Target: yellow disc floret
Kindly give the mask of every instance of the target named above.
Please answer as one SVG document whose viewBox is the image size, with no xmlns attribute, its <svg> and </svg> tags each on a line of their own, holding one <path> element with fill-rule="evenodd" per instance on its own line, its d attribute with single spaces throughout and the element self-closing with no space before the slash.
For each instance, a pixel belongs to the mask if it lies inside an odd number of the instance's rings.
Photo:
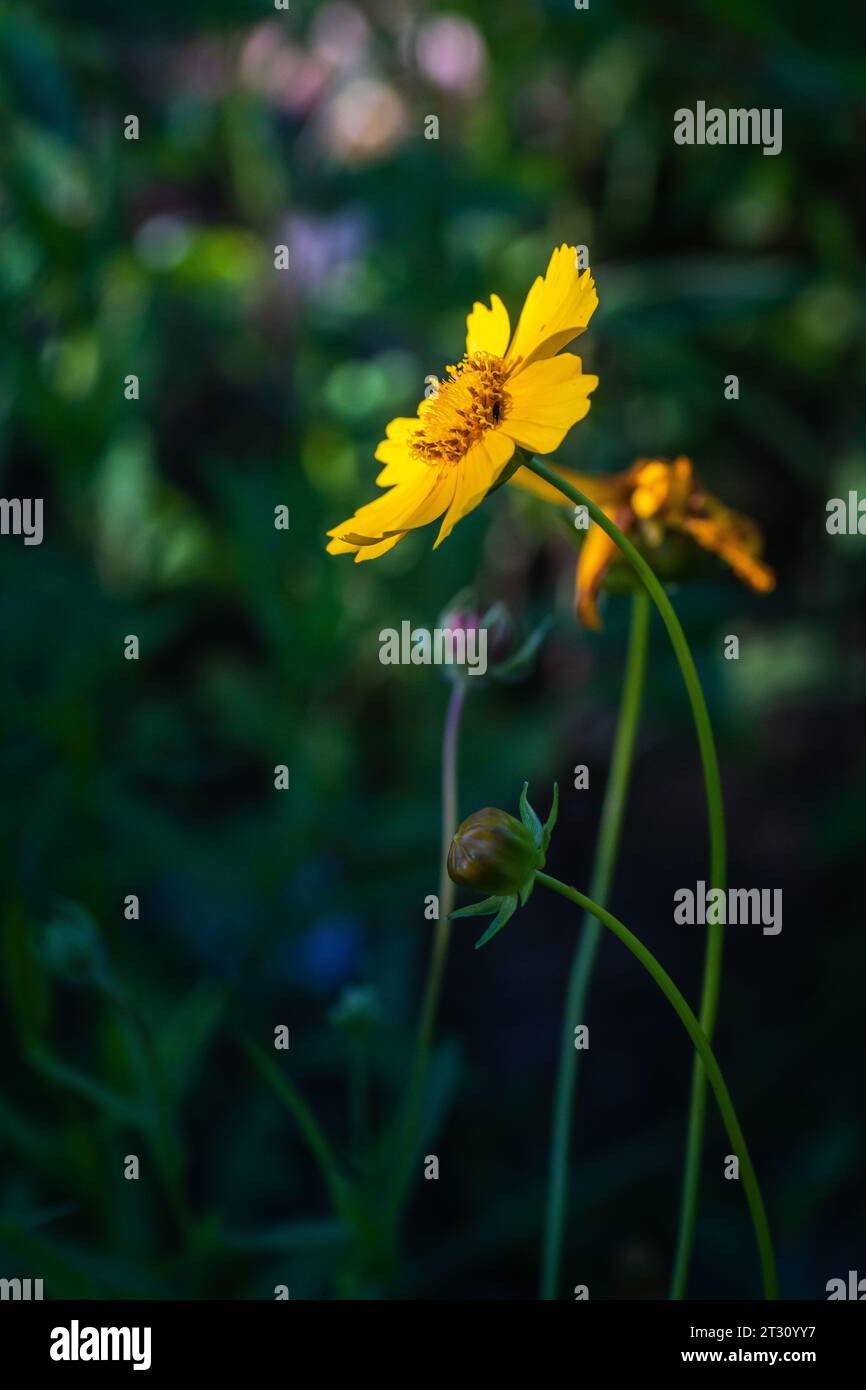
<svg viewBox="0 0 866 1390">
<path fill-rule="evenodd" d="M 510 398 L 504 388 L 506 369 L 503 359 L 483 352 L 467 353 L 458 364 L 447 367 L 448 379 L 439 383 L 437 393 L 424 401 L 418 411 L 420 427 L 409 440 L 414 456 L 433 466 L 446 467 L 459 463 L 473 445 L 489 430 L 498 428 L 508 413 Z"/>
</svg>

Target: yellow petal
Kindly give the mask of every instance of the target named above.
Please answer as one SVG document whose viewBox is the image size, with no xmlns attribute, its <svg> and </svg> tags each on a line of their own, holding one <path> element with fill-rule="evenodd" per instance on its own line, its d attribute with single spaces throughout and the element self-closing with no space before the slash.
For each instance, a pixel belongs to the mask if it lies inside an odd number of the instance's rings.
<svg viewBox="0 0 866 1390">
<path fill-rule="evenodd" d="M 470 355 L 476 352 L 483 352 L 499 357 L 505 356 L 510 334 L 510 323 L 507 310 L 499 296 L 492 294 L 490 308 L 480 302 L 475 301 L 472 311 L 467 317 L 466 353 Z"/>
<path fill-rule="evenodd" d="M 580 357 L 565 353 L 556 357 L 534 363 L 508 379 L 509 406 L 501 427 L 517 443 L 531 452 L 545 454 L 557 449 L 568 430 L 587 413 L 590 407 L 589 394 L 598 385 L 598 377 L 583 374 Z"/>
<path fill-rule="evenodd" d="M 349 532 L 344 538 L 335 538 L 330 540 L 326 548 L 329 554 L 353 554 L 356 562 L 375 558 L 389 550 L 401 540 L 407 532 L 400 532 L 379 542 L 374 542 L 368 538 L 356 536 Z"/>
<path fill-rule="evenodd" d="M 631 471 L 632 485 L 631 508 L 640 519 L 645 521 L 655 517 L 664 510 L 666 520 L 676 520 L 683 512 L 694 489 L 692 462 L 684 457 L 679 457 L 673 463 L 657 460 L 637 460 Z"/>
<path fill-rule="evenodd" d="M 686 506 L 694 490 L 694 470 L 692 462 L 689 458 L 681 456 L 676 458 L 671 466 L 671 479 L 670 508 L 677 513 L 681 513 Z"/>
<path fill-rule="evenodd" d="M 420 429 L 420 423 L 417 417 L 397 417 L 390 422 L 386 429 L 386 437 L 377 447 L 374 457 L 385 465 L 376 478 L 377 486 L 390 486 L 411 477 L 417 468 L 418 461 L 411 452 L 410 443 L 412 436 Z"/>
<path fill-rule="evenodd" d="M 478 505 L 495 482 L 514 452 L 514 442 L 500 431 L 493 431 L 488 433 L 472 447 L 456 468 L 457 480 L 453 499 L 438 534 L 434 549 L 449 535 L 455 524 Z"/>
<path fill-rule="evenodd" d="M 349 553 L 353 554 L 357 552 L 359 544 L 341 539 L 335 536 L 329 540 L 326 548 L 327 553 L 336 555 Z"/>
<path fill-rule="evenodd" d="M 435 470 L 419 463 L 415 478 L 398 484 L 360 509 L 344 523 L 327 532 L 333 539 L 328 549 L 331 554 L 362 550 L 429 523 L 446 511 L 451 502 L 456 482 L 455 469 L 441 477 Z M 339 544 L 339 549 L 331 549 L 335 542 Z"/>
<path fill-rule="evenodd" d="M 526 366 L 532 361 L 551 357 L 586 329 L 598 302 L 594 281 L 589 270 L 578 271 L 576 248 L 563 245 L 553 252 L 545 277 L 537 277 L 527 296 L 514 337 L 507 354 L 507 360 L 518 368 Z"/>
<path fill-rule="evenodd" d="M 598 524 L 593 524 L 582 544 L 577 565 L 575 602 L 578 618 L 583 625 L 599 631 L 602 626 L 597 606 L 597 595 L 606 572 L 617 551 L 617 545 Z M 617 524 L 624 530 L 628 523 L 627 514 L 620 514 Z M 614 520 L 613 512 L 606 508 L 606 514 Z"/>
<path fill-rule="evenodd" d="M 643 521 L 655 516 L 667 502 L 670 494 L 671 481 L 669 466 L 662 462 L 650 462 L 642 466 L 637 476 L 636 484 L 631 501 L 633 511 Z"/>
<path fill-rule="evenodd" d="M 703 548 L 716 554 L 725 561 L 740 579 L 758 592 L 769 593 L 775 588 L 775 572 L 759 559 L 762 542 L 760 530 L 750 519 L 728 509 L 713 499 L 707 499 L 711 515 L 707 517 L 687 517 L 679 524 Z"/>
<path fill-rule="evenodd" d="M 382 541 L 375 544 L 366 545 L 358 549 L 355 555 L 355 564 L 365 562 L 377 558 L 391 549 L 405 536 L 406 532 L 404 531 L 389 537 Z"/>
</svg>

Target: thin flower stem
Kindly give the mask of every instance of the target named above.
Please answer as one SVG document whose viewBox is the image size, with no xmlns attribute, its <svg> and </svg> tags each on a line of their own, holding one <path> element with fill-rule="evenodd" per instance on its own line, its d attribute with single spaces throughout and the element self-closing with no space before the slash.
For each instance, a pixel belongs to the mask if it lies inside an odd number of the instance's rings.
<svg viewBox="0 0 866 1390">
<path fill-rule="evenodd" d="M 441 844 L 438 900 L 439 907 L 424 994 L 420 1011 L 413 1067 L 406 1104 L 399 1160 L 391 1205 L 392 1216 L 396 1219 L 406 1198 L 411 1179 L 411 1167 L 418 1136 L 425 1083 L 451 935 L 450 913 L 454 903 L 455 887 L 447 873 L 447 856 L 457 825 L 457 777 L 459 732 L 466 692 L 465 682 L 458 678 L 453 685 L 446 713 L 443 732 L 441 766 Z"/>
<path fill-rule="evenodd" d="M 651 951 L 621 922 L 606 910 L 578 891 L 543 872 L 538 872 L 536 880 L 592 915 L 619 938 L 650 974 L 671 1004 L 687 1031 L 700 1058 L 704 1072 L 707 1076 L 733 1149 L 739 1160 L 740 1171 L 752 1219 L 761 1265 L 764 1295 L 767 1300 L 774 1300 L 779 1296 L 772 1242 L 761 1192 L 748 1149 L 731 1097 L 707 1035 L 679 989 Z"/>
<path fill-rule="evenodd" d="M 709 825 L 710 851 L 709 876 L 711 887 L 725 891 L 727 880 L 726 834 L 721 783 L 714 738 L 702 688 L 685 634 L 660 581 L 640 552 L 598 505 L 540 461 L 524 453 L 524 465 L 560 491 L 572 503 L 586 507 L 590 516 L 618 546 L 642 581 L 660 613 L 671 640 L 685 682 L 695 722 L 703 770 Z M 688 1127 L 676 1257 L 671 1287 L 671 1299 L 681 1299 L 685 1293 L 695 1233 L 706 1113 L 706 1075 L 698 1057 L 693 1064 Z M 700 1016 L 701 1026 L 708 1039 L 712 1040 L 718 1007 L 723 955 L 723 926 L 714 923 L 707 928 Z"/>
<path fill-rule="evenodd" d="M 541 1298 L 555 1299 L 560 1268 L 567 1202 L 568 1176 L 572 1115 L 582 1053 L 574 1048 L 574 1028 L 583 1018 L 602 931 L 601 923 L 589 912 L 584 917 L 571 968 L 564 1009 L 551 1138 L 547 1211 L 542 1261 Z M 604 906 L 608 900 L 617 858 L 643 696 L 647 657 L 650 604 L 644 589 L 634 592 L 628 648 L 619 714 L 608 779 L 604 797 L 590 885 L 590 897 Z"/>
</svg>

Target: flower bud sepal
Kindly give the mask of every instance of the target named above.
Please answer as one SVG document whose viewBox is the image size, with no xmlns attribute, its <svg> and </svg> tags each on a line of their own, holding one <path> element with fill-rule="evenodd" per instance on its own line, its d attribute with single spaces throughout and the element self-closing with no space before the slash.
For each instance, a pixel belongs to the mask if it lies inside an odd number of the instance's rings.
<svg viewBox="0 0 866 1390">
<path fill-rule="evenodd" d="M 477 903 L 449 914 L 451 919 L 481 915 L 494 915 L 494 920 L 476 943 L 476 949 L 486 944 L 507 924 L 519 905 L 525 906 L 533 889 L 537 873 L 544 867 L 546 854 L 558 814 L 558 787 L 555 783 L 550 814 L 544 825 L 528 801 L 528 783 L 524 783 L 520 799 L 520 822 L 504 812 L 488 809 L 466 819 L 455 834 L 448 857 L 448 871 L 454 881 L 472 886 L 473 880 L 491 875 L 502 879 L 504 890 Z M 491 826 L 500 833 L 498 837 L 489 833 Z"/>
<path fill-rule="evenodd" d="M 517 909 L 519 898 L 517 894 L 489 898 L 480 903 L 471 905 L 450 914 L 450 919 L 496 913 L 494 921 L 476 943 L 475 950 L 484 945 L 503 928 Z"/>
</svg>

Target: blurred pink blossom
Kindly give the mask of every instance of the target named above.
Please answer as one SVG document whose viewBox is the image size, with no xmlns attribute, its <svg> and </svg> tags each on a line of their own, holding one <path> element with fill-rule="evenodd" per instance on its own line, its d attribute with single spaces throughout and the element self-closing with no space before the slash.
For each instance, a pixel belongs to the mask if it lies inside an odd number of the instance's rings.
<svg viewBox="0 0 866 1390">
<path fill-rule="evenodd" d="M 347 163 L 362 163 L 385 157 L 405 134 L 408 124 L 405 106 L 397 92 L 382 80 L 364 77 L 351 80 L 334 95 L 324 114 L 324 141 L 331 153 Z"/>
<path fill-rule="evenodd" d="M 487 65 L 487 53 L 483 38 L 473 23 L 464 16 L 444 14 L 424 22 L 420 27 L 416 39 L 416 58 L 420 70 L 427 79 L 441 88 L 466 96 L 477 94 L 483 84 Z"/>
<path fill-rule="evenodd" d="M 312 45 L 314 53 L 331 68 L 339 70 L 358 66 L 368 45 L 370 34 L 368 23 L 361 11 L 352 5 L 336 0 L 335 3 L 326 4 L 317 11 L 312 26 Z"/>
<path fill-rule="evenodd" d="M 313 107 L 321 94 L 329 75 L 329 69 L 322 59 L 288 42 L 280 25 L 274 22 L 267 22 L 255 27 L 243 48 L 240 57 L 240 75 L 246 85 L 263 93 L 280 109 L 297 114 L 305 113 Z"/>
</svg>

